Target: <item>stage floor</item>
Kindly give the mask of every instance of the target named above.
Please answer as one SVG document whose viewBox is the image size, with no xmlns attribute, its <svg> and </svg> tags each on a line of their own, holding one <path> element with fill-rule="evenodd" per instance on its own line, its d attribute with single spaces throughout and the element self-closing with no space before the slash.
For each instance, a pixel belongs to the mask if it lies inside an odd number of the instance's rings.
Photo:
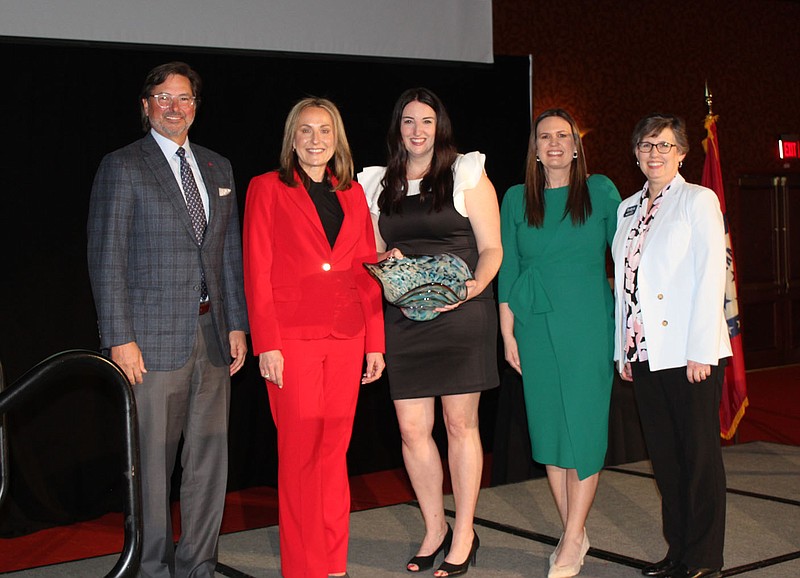
<svg viewBox="0 0 800 578">
<path fill-rule="evenodd" d="M 728 498 L 724 576 L 745 575 L 751 578 L 783 578 L 800 576 L 800 447 L 756 442 L 723 448 L 727 474 Z M 586 526 L 592 546 L 580 576 L 600 578 L 639 577 L 639 569 L 646 563 L 663 558 L 666 547 L 660 532 L 660 502 L 648 461 L 607 468 L 602 474 L 596 501 Z M 476 528 L 481 540 L 477 567 L 470 569 L 469 575 L 491 577 L 546 576 L 549 556 L 560 534 L 558 519 L 545 478 L 520 483 L 483 489 L 477 511 Z M 349 574 L 354 577 L 408 576 L 403 564 L 414 554 L 423 529 L 416 504 L 410 503 L 352 513 Z M 279 577 L 278 527 L 271 527 L 225 535 L 220 538 L 218 576 L 237 577 Z M 5 574 L 22 578 L 47 578 L 104 576 L 113 566 L 117 556 L 107 556 Z M 446 507 L 453 508 L 452 497 L 448 497 Z"/>
</svg>

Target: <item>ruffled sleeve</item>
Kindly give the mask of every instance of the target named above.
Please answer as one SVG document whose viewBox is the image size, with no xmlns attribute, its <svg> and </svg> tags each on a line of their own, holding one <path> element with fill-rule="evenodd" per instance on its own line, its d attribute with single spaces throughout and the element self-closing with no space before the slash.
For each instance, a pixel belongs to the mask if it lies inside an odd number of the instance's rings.
<svg viewBox="0 0 800 578">
<path fill-rule="evenodd" d="M 453 194 L 454 206 L 458 213 L 468 218 L 465 201 L 465 191 L 475 188 L 484 172 L 485 155 L 477 151 L 474 151 L 463 155 L 459 155 L 453 165 L 454 179 L 454 190 Z"/>
<path fill-rule="evenodd" d="M 380 183 L 384 176 L 386 168 L 379 166 L 373 166 L 369 167 L 365 167 L 357 176 L 358 183 L 363 187 L 370 213 L 377 218 L 380 212 L 378 205 L 378 200 L 382 190 Z"/>
</svg>

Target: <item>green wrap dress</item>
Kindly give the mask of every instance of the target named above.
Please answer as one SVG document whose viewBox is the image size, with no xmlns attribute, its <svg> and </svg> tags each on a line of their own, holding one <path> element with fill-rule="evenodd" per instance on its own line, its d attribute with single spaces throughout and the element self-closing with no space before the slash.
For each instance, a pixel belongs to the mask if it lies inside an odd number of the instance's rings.
<svg viewBox="0 0 800 578">
<path fill-rule="evenodd" d="M 545 189 L 545 218 L 541 229 L 530 226 L 525 218 L 524 185 L 515 185 L 506 192 L 501 209 L 501 226 L 504 255 L 499 275 L 499 302 L 508 304 L 514 315 L 514 333 L 518 346 L 533 458 L 539 463 L 577 470 L 579 478 L 583 479 L 600 471 L 604 465 L 608 436 L 608 418 L 613 372 L 613 303 L 606 267 L 606 250 L 613 240 L 616 228 L 616 210 L 621 198 L 614 184 L 604 175 L 591 175 L 587 180 L 593 211 L 583 225 L 573 225 L 570 215 L 563 216 L 569 187 Z"/>
</svg>

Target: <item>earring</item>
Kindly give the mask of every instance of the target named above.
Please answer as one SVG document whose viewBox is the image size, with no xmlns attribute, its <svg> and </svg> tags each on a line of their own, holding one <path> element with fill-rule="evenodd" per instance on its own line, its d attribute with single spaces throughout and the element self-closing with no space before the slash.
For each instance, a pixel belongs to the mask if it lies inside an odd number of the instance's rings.
<svg viewBox="0 0 800 578">
<path fill-rule="evenodd" d="M 640 163 L 637 159 L 636 164 L 638 168 L 640 165 Z"/>
<path fill-rule="evenodd" d="M 536 161 L 538 162 L 542 162 L 541 161 L 538 155 L 536 157 Z"/>
<path fill-rule="evenodd" d="M 681 161 L 679 161 L 679 168 L 682 168 L 683 164 L 683 162 Z"/>
<path fill-rule="evenodd" d="M 576 159 L 578 158 L 578 154 L 577 151 L 574 151 L 573 153 L 573 157 L 571 158 Z"/>
</svg>

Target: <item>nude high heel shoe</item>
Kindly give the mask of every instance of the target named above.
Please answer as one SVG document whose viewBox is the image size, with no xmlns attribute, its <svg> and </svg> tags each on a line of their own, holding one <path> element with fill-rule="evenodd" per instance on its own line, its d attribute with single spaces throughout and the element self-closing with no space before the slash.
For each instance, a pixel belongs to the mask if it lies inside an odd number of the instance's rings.
<svg viewBox="0 0 800 578">
<path fill-rule="evenodd" d="M 550 555 L 549 560 L 549 566 L 552 567 L 555 563 L 556 558 L 560 547 L 564 537 L 564 534 L 562 533 L 556 546 L 554 550 Z"/>
<path fill-rule="evenodd" d="M 573 564 L 562 566 L 555 564 L 554 559 L 552 564 L 548 573 L 548 578 L 571 578 L 579 574 L 584 563 L 584 558 L 590 547 L 588 538 L 585 528 L 581 549 L 581 553 L 578 560 Z"/>
</svg>

